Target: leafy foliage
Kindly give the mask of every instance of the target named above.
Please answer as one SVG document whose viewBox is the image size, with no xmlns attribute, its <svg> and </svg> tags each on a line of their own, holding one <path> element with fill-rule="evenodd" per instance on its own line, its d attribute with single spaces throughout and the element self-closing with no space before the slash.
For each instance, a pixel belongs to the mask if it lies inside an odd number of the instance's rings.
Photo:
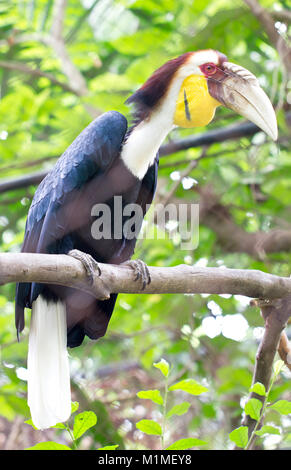
<svg viewBox="0 0 291 470">
<path fill-rule="evenodd" d="M 249 390 L 260 395 L 263 397 L 261 401 L 255 398 L 250 398 L 246 403 L 244 407 L 244 411 L 246 415 L 250 415 L 251 418 L 257 422 L 250 436 L 248 434 L 248 426 L 241 426 L 233 430 L 229 435 L 230 440 L 234 442 L 238 448 L 249 449 L 252 442 L 256 436 L 262 437 L 266 437 L 274 435 L 280 435 L 281 432 L 279 428 L 271 424 L 261 425 L 263 417 L 267 422 L 270 414 L 268 410 L 275 410 L 282 415 L 287 415 L 291 413 L 291 402 L 284 400 L 280 400 L 271 405 L 269 402 L 269 397 L 271 396 L 271 392 L 275 382 L 283 366 L 283 361 L 277 361 L 274 366 L 273 376 L 267 393 L 259 382 L 254 384 Z"/>
<path fill-rule="evenodd" d="M 97 418 L 96 414 L 92 411 L 85 411 L 77 414 L 74 418 L 73 429 L 71 429 L 68 423 L 59 423 L 52 427 L 58 429 L 65 430 L 69 435 L 71 440 L 71 444 L 73 449 L 77 449 L 78 445 L 78 441 L 83 435 L 87 431 L 91 428 L 95 426 L 97 422 Z M 42 442 L 35 445 L 26 449 L 27 450 L 71 450 L 71 448 L 66 445 L 52 441 Z M 75 402 L 72 405 L 72 414 L 77 411 L 79 403 Z M 112 449 L 118 447 L 118 445 L 111 446 L 106 446 L 102 448 L 99 448 L 99 450 L 103 450 L 107 447 Z M 33 427 L 34 427 L 33 422 L 30 420 L 25 422 Z"/>
<path fill-rule="evenodd" d="M 159 368 L 165 379 L 164 389 L 164 393 L 163 397 L 158 390 L 151 390 L 138 392 L 137 395 L 139 398 L 152 400 L 151 401 L 156 404 L 161 405 L 162 409 L 162 424 L 161 424 L 154 420 L 143 419 L 137 422 L 136 425 L 137 429 L 148 435 L 155 435 L 161 437 L 161 450 L 182 450 L 189 449 L 195 446 L 205 445 L 207 443 L 199 439 L 193 438 L 180 439 L 166 448 L 164 445 L 166 435 L 167 421 L 168 419 L 175 415 L 180 416 L 186 414 L 191 406 L 189 402 L 182 402 L 174 406 L 169 410 L 167 409 L 168 397 L 168 392 L 176 390 L 181 390 L 192 395 L 199 395 L 207 391 L 207 388 L 200 385 L 193 379 L 184 380 L 174 384 L 169 387 L 168 383 L 168 379 L 170 372 L 170 367 L 165 359 L 161 359 L 158 363 L 154 363 L 154 367 Z"/>
</svg>

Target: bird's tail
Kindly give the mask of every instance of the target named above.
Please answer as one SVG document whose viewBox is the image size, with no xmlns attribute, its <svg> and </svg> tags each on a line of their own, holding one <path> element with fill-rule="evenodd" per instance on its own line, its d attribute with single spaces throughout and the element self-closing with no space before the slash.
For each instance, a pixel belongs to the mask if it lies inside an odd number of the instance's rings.
<svg viewBox="0 0 291 470">
<path fill-rule="evenodd" d="M 56 423 L 65 421 L 70 417 L 71 410 L 70 377 L 67 344 L 66 305 L 61 301 L 48 301 L 40 295 L 32 304 L 32 314 L 29 338 L 28 361 L 28 404 L 30 408 L 32 420 L 35 426 L 39 429 L 45 429 L 56 424 Z"/>
</svg>

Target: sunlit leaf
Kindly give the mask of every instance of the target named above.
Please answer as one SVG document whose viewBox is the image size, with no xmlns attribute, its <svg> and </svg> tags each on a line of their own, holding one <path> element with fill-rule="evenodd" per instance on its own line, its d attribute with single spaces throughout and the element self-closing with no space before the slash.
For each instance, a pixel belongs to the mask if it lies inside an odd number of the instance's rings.
<svg viewBox="0 0 291 470">
<path fill-rule="evenodd" d="M 95 413 L 91 411 L 85 411 L 75 416 L 73 430 L 74 439 L 78 439 L 89 429 L 94 426 L 97 422 L 97 417 Z"/>
<path fill-rule="evenodd" d="M 71 402 L 71 414 L 75 413 L 78 409 L 79 408 L 79 404 L 76 400 L 75 402 Z"/>
<path fill-rule="evenodd" d="M 251 392 L 253 392 L 259 395 L 264 396 L 266 395 L 266 390 L 264 385 L 258 382 L 251 386 L 252 387 L 248 390 Z"/>
<path fill-rule="evenodd" d="M 47 442 L 42 442 L 35 445 L 31 447 L 26 448 L 26 450 L 72 450 L 68 446 L 54 442 L 55 441 L 45 441 Z"/>
<path fill-rule="evenodd" d="M 29 420 L 24 421 L 24 423 L 29 425 L 35 429 L 36 431 L 37 429 L 34 424 L 32 420 L 33 419 L 29 419 Z"/>
<path fill-rule="evenodd" d="M 291 413 L 291 402 L 286 400 L 278 400 L 278 401 L 268 407 L 269 408 L 273 409 L 279 413 L 283 415 L 287 415 Z"/>
<path fill-rule="evenodd" d="M 52 426 L 52 428 L 61 429 L 66 429 L 66 427 L 64 423 L 57 423 L 56 425 Z"/>
<path fill-rule="evenodd" d="M 169 390 L 180 390 L 188 393 L 192 395 L 199 395 L 208 391 L 208 389 L 198 383 L 193 379 L 185 379 L 169 387 Z"/>
<path fill-rule="evenodd" d="M 138 429 L 146 434 L 151 435 L 162 435 L 162 429 L 160 425 L 160 424 L 155 421 L 146 419 L 144 419 L 136 423 L 136 425 L 137 429 Z"/>
<path fill-rule="evenodd" d="M 256 420 L 259 420 L 260 418 L 260 413 L 262 406 L 263 406 L 261 401 L 255 398 L 252 398 L 247 401 L 247 402 L 244 409 L 246 414 L 249 415 L 250 415 L 250 417 Z"/>
<path fill-rule="evenodd" d="M 176 415 L 180 416 L 186 413 L 191 405 L 189 402 L 182 402 L 182 403 L 175 405 L 167 412 L 167 418 L 169 418 L 174 415 Z"/>
<path fill-rule="evenodd" d="M 158 363 L 154 363 L 153 365 L 160 370 L 165 377 L 168 377 L 170 369 L 169 363 L 164 359 L 161 359 Z"/>
<path fill-rule="evenodd" d="M 241 448 L 245 448 L 248 442 L 248 430 L 247 426 L 242 426 L 232 431 L 229 435 L 230 440 L 234 442 L 237 446 Z"/>
<path fill-rule="evenodd" d="M 190 449 L 193 447 L 203 446 L 203 445 L 207 444 L 207 442 L 199 439 L 193 438 L 184 438 L 186 439 L 181 439 L 175 442 L 165 449 L 168 450 L 185 450 Z"/>
<path fill-rule="evenodd" d="M 142 399 L 148 399 L 154 402 L 154 403 L 162 405 L 163 403 L 163 398 L 161 395 L 159 390 L 148 390 L 146 391 L 141 391 L 137 393 L 137 396 Z"/>
<path fill-rule="evenodd" d="M 261 436 L 265 435 L 266 434 L 275 434 L 280 435 L 281 433 L 280 429 L 276 427 L 269 425 L 263 425 L 260 430 L 256 431 L 256 435 Z"/>
<path fill-rule="evenodd" d="M 120 446 L 118 445 L 109 445 L 107 446 L 101 447 L 96 450 L 115 450 Z"/>
</svg>

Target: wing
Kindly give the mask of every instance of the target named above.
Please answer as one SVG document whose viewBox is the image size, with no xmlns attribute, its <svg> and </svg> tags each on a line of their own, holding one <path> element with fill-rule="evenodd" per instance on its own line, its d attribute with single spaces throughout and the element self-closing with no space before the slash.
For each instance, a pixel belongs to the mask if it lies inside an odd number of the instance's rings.
<svg viewBox="0 0 291 470">
<path fill-rule="evenodd" d="M 93 177 L 107 170 L 120 153 L 120 149 L 127 129 L 127 119 L 121 114 L 114 111 L 110 111 L 95 119 L 73 142 L 59 159 L 51 171 L 40 184 L 35 194 L 28 214 L 26 231 L 31 231 L 39 221 L 43 219 L 50 207 L 54 205 L 58 207 L 66 195 L 75 190 L 79 189 Z"/>
<path fill-rule="evenodd" d="M 70 224 L 72 220 L 82 219 L 87 215 L 92 201 L 88 200 L 88 208 L 82 206 L 87 197 L 82 197 L 81 203 L 76 207 L 76 203 L 84 192 L 84 188 L 90 187 L 90 182 L 108 170 L 119 155 L 122 143 L 127 130 L 127 119 L 118 112 L 110 111 L 97 118 L 80 134 L 59 159 L 51 171 L 41 183 L 38 188 L 33 199 L 27 218 L 24 241 L 22 251 L 26 252 L 47 253 L 65 253 L 71 249 L 68 233 L 72 228 Z M 38 287 L 34 283 L 31 290 L 31 284 L 21 283 L 16 286 L 16 325 L 18 333 L 24 326 L 24 307 L 30 307 L 33 296 L 31 292 Z M 74 212 L 78 211 L 74 218 Z"/>
</svg>

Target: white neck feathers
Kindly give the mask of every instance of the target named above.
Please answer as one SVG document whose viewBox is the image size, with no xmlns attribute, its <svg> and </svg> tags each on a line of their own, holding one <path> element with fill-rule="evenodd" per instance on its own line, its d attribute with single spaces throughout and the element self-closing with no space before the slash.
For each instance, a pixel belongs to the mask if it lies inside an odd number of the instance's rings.
<svg viewBox="0 0 291 470">
<path fill-rule="evenodd" d="M 184 77 L 177 77 L 172 83 L 161 103 L 156 110 L 152 111 L 149 117 L 137 125 L 130 134 L 121 151 L 121 158 L 127 167 L 137 178 L 142 179 L 150 166 L 153 162 L 162 143 L 174 126 L 173 122 L 177 99 Z"/>
<path fill-rule="evenodd" d="M 157 153 L 163 141 L 173 126 L 164 126 L 164 124 L 157 115 L 156 117 L 152 117 L 147 121 L 143 121 L 134 128 L 123 147 L 121 154 L 121 158 L 127 167 L 137 178 L 142 179 L 149 168 L 153 163 Z"/>
</svg>

